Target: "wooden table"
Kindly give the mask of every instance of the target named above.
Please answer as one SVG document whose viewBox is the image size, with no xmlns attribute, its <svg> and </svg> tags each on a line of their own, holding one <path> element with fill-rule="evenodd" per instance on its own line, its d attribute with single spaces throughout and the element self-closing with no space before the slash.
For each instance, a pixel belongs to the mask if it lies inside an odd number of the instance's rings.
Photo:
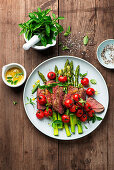
<svg viewBox="0 0 114 170">
<path fill-rule="evenodd" d="M 27 117 L 24 110 L 22 97 L 24 86 L 16 89 L 8 88 L 3 82 L 0 76 L 0 170 L 74 170 L 114 170 L 114 72 L 101 66 L 98 61 L 96 55 L 96 50 L 99 43 L 106 39 L 114 38 L 114 0 L 38 0 L 40 1 L 33 0 L 1 0 L 0 3 L 0 68 L 4 65 L 13 62 L 21 63 L 27 69 L 27 75 L 29 75 L 34 68 L 43 61 L 51 57 L 59 55 L 73 55 L 85 59 L 94 65 L 103 75 L 108 85 L 110 96 L 110 102 L 107 114 L 101 125 L 91 134 L 79 140 L 69 141 L 60 141 L 49 138 L 38 131 L 31 123 Z M 54 13 L 60 16 L 64 16 L 66 19 L 60 22 L 66 30 L 70 24 L 72 32 L 71 37 L 65 38 L 61 33 L 57 39 L 65 45 L 71 45 L 70 50 L 62 51 L 61 46 L 56 45 L 55 47 L 43 52 L 36 51 L 32 49 L 28 51 L 24 51 L 22 47 L 24 40 L 23 36 L 19 36 L 20 28 L 19 30 L 18 24 L 27 20 L 29 11 L 36 10 L 39 5 L 43 9 L 52 8 Z M 84 35 L 88 35 L 90 40 L 88 45 L 84 48 L 82 41 Z M 13 101 L 18 101 L 17 105 L 13 105 Z M 0 70 L 1 75 L 1 69 Z"/>
</svg>

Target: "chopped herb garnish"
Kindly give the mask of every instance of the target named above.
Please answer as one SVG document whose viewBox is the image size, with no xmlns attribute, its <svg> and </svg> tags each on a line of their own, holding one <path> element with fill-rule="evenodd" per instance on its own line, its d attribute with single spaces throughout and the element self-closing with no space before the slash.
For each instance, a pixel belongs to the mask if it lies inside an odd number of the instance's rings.
<svg viewBox="0 0 114 170">
<path fill-rule="evenodd" d="M 79 103 L 83 104 L 82 105 L 83 107 L 86 102 L 87 101 L 85 101 L 81 98 L 80 97 Z"/>
<path fill-rule="evenodd" d="M 36 104 L 32 101 L 31 97 L 30 100 L 27 96 L 27 101 L 29 102 L 25 103 L 27 104 L 25 105 L 30 104 L 34 106 Z"/>
<path fill-rule="evenodd" d="M 59 42 L 58 45 L 61 46 L 62 44 L 62 42 Z"/>
<path fill-rule="evenodd" d="M 15 101 L 13 101 L 13 104 L 16 105 L 18 103 Z"/>
<path fill-rule="evenodd" d="M 13 81 L 11 80 L 7 80 L 7 82 L 11 83 Z"/>
<path fill-rule="evenodd" d="M 83 44 L 86 45 L 87 45 L 89 40 L 88 37 L 89 36 L 85 36 L 83 39 Z"/>
<path fill-rule="evenodd" d="M 63 52 L 65 50 L 69 50 L 69 48 L 67 46 L 63 46 L 62 48 Z"/>
<path fill-rule="evenodd" d="M 71 34 L 71 30 L 70 25 L 67 30 L 64 34 L 64 36 L 69 36 L 67 35 Z"/>
<path fill-rule="evenodd" d="M 12 79 L 14 77 L 7 77 L 7 79 Z"/>
<path fill-rule="evenodd" d="M 87 74 L 88 73 L 81 74 L 80 72 L 79 76 L 80 74 L 81 79 L 83 79 Z"/>
<path fill-rule="evenodd" d="M 96 84 L 97 83 L 95 79 L 91 79 L 90 81 L 92 84 Z"/>
<path fill-rule="evenodd" d="M 16 85 L 18 81 L 19 80 L 15 80 L 13 83 L 15 84 L 13 85 Z"/>
</svg>

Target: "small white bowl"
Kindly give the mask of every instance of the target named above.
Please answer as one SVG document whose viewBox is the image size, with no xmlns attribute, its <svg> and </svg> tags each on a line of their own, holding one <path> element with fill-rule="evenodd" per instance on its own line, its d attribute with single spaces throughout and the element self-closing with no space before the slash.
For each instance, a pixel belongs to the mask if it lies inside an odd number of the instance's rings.
<svg viewBox="0 0 114 170">
<path fill-rule="evenodd" d="M 26 76 L 27 76 L 25 68 L 21 65 L 17 63 L 11 63 L 2 67 L 2 78 L 5 84 L 10 87 L 18 87 L 22 85 L 25 81 L 26 80 Z M 6 81 L 5 76 L 6 72 L 10 69 L 12 68 L 15 67 L 19 68 L 23 71 L 24 75 L 24 78 L 19 84 L 15 85 L 10 84 Z"/>
<path fill-rule="evenodd" d="M 45 46 L 35 46 L 37 45 L 32 46 L 33 49 L 40 50 L 45 50 L 56 45 L 56 40 L 52 40 L 53 44 L 48 44 Z M 27 40 L 24 33 L 24 38 L 26 42 L 28 42 L 28 38 Z"/>
</svg>

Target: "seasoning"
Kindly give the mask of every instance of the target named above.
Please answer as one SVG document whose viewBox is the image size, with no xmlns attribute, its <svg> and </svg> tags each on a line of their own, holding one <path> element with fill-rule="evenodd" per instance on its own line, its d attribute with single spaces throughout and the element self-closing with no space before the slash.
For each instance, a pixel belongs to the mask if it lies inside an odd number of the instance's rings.
<svg viewBox="0 0 114 170">
<path fill-rule="evenodd" d="M 111 45 L 107 45 L 103 50 L 101 54 L 101 58 L 102 58 L 105 64 L 114 64 L 114 44 L 109 44 Z"/>
</svg>

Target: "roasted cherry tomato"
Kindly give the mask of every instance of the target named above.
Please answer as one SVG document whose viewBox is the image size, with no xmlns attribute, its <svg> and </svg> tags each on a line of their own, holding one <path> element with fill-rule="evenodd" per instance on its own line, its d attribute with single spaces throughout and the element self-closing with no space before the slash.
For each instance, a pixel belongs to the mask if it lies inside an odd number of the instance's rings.
<svg viewBox="0 0 114 170">
<path fill-rule="evenodd" d="M 92 116 L 96 113 L 95 112 L 94 110 L 90 110 L 88 113 L 89 118 L 90 117 L 94 117 Z"/>
<path fill-rule="evenodd" d="M 51 108 L 49 108 L 44 111 L 44 115 L 47 117 L 52 116 L 53 113 Z"/>
<path fill-rule="evenodd" d="M 83 110 L 82 109 L 78 109 L 76 113 L 77 118 L 78 117 L 81 117 L 83 114 Z"/>
<path fill-rule="evenodd" d="M 62 122 L 67 123 L 71 122 L 70 121 L 70 117 L 67 115 L 62 115 Z"/>
<path fill-rule="evenodd" d="M 95 94 L 95 90 L 93 88 L 89 88 L 86 90 L 86 94 L 89 96 L 91 96 Z"/>
<path fill-rule="evenodd" d="M 63 83 L 65 83 L 67 80 L 67 76 L 61 76 L 63 75 L 59 76 L 58 80 Z"/>
<path fill-rule="evenodd" d="M 87 115 L 85 114 L 83 114 L 80 118 L 81 121 L 84 122 L 87 120 Z"/>
<path fill-rule="evenodd" d="M 47 75 L 47 76 L 50 80 L 54 80 L 56 78 L 56 74 L 53 72 L 49 72 Z"/>
<path fill-rule="evenodd" d="M 38 99 L 39 104 L 44 105 L 48 102 L 46 102 L 46 97 L 44 95 L 40 95 L 39 94 Z"/>
<path fill-rule="evenodd" d="M 71 110 L 69 111 L 74 113 L 75 111 L 76 113 L 77 107 L 76 105 L 72 105 L 69 110 Z"/>
<path fill-rule="evenodd" d="M 74 94 L 73 97 L 74 101 L 79 101 L 81 97 L 79 94 Z"/>
<path fill-rule="evenodd" d="M 84 104 L 83 103 L 77 102 L 76 105 L 80 108 L 84 107 Z"/>
<path fill-rule="evenodd" d="M 90 104 L 87 102 L 86 102 L 84 106 L 85 111 L 87 111 L 87 112 L 91 110 L 92 109 Z"/>
<path fill-rule="evenodd" d="M 65 108 L 69 108 L 72 107 L 73 103 L 74 102 L 70 99 L 66 99 L 68 100 L 65 100 L 64 105 L 67 107 Z"/>
<path fill-rule="evenodd" d="M 85 78 L 81 79 L 81 84 L 84 86 L 88 86 L 89 84 L 89 79 L 88 78 Z"/>
<path fill-rule="evenodd" d="M 44 112 L 42 110 L 38 110 L 36 113 L 36 117 L 39 119 L 42 119 L 44 116 Z"/>
</svg>

